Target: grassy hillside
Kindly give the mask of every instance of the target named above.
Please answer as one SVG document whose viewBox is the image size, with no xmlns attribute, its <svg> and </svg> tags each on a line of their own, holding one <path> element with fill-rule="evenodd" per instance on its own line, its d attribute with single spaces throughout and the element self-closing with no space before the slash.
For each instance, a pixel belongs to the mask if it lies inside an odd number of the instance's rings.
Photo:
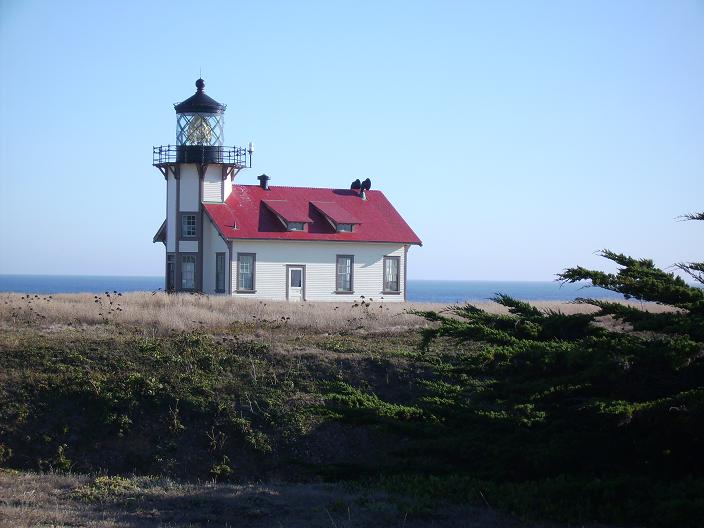
<svg viewBox="0 0 704 528">
<path fill-rule="evenodd" d="M 418 519 L 452 503 L 502 509 L 525 517 L 574 522 L 594 521 L 692 526 L 704 515 L 704 482 L 701 478 L 702 423 L 701 414 L 702 350 L 646 347 L 640 357 L 623 356 L 609 346 L 606 318 L 593 325 L 589 315 L 572 319 L 596 345 L 586 355 L 555 339 L 547 349 L 510 341 L 517 334 L 537 335 L 546 326 L 570 332 L 567 320 L 534 321 L 525 327 L 507 308 L 490 310 L 502 325 L 485 335 L 437 335 L 459 317 L 436 319 L 403 313 L 397 308 L 365 303 L 346 307 L 309 307 L 228 301 L 190 296 L 113 295 L 23 297 L 5 294 L 0 300 L 0 464 L 18 470 L 150 475 L 193 481 L 200 479 L 236 483 L 279 480 L 295 482 L 346 481 L 360 489 L 378 489 L 396 498 L 399 511 Z M 202 313 L 189 321 L 173 317 L 173 313 Z M 585 315 L 595 308 L 569 306 Z M 207 319 L 213 302 L 221 312 Z M 147 324 L 137 323 L 140 309 Z"/>
</svg>

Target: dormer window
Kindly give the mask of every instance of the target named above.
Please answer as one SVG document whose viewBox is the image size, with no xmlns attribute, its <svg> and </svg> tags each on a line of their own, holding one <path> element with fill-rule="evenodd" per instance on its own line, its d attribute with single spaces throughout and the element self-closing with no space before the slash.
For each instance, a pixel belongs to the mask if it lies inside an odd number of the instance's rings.
<svg viewBox="0 0 704 528">
<path fill-rule="evenodd" d="M 350 233 L 354 231 L 355 224 L 360 224 L 359 219 L 354 215 L 335 202 L 312 201 L 311 204 L 325 219 L 334 231 L 340 233 Z"/>
<path fill-rule="evenodd" d="M 305 231 L 305 223 L 309 223 L 312 221 L 308 216 L 306 207 L 300 203 L 290 202 L 286 200 L 273 199 L 262 200 L 262 204 L 274 215 L 284 229 L 288 231 Z"/>
</svg>

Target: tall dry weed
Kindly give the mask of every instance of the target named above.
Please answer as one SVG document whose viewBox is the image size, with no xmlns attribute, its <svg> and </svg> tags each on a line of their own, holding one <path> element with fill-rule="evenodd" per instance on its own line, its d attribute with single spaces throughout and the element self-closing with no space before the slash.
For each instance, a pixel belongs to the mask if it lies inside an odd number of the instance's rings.
<svg viewBox="0 0 704 528">
<path fill-rule="evenodd" d="M 263 301 L 217 296 L 139 292 L 126 293 L 106 292 L 100 295 L 88 294 L 25 295 L 13 293 L 0 293 L 0 322 L 5 324 L 70 325 L 90 325 L 111 324 L 137 326 L 156 335 L 176 331 L 201 329 L 214 331 L 227 329 L 234 324 L 244 324 L 257 326 L 277 325 L 303 329 L 307 328 L 324 332 L 328 331 L 361 330 L 370 332 L 387 331 L 393 332 L 422 327 L 427 324 L 425 320 L 409 313 L 409 310 L 443 310 L 447 305 L 434 303 L 389 303 L 357 301 L 353 303 L 290 303 L 275 301 Z M 594 310 L 594 307 L 560 302 L 538 302 L 531 303 L 542 309 L 558 309 L 566 313 L 581 313 Z M 471 303 L 491 312 L 502 312 L 506 309 L 490 301 Z M 658 309 L 656 305 L 648 309 Z"/>
</svg>

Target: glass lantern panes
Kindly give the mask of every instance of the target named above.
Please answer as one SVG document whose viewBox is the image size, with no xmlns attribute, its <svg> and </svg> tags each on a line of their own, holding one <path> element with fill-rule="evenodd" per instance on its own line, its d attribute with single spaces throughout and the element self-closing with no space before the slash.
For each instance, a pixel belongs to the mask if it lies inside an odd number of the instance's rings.
<svg viewBox="0 0 704 528">
<path fill-rule="evenodd" d="M 177 145 L 191 145 L 222 146 L 224 138 L 223 135 L 224 115 L 220 114 L 206 113 L 184 113 L 178 114 L 177 121 Z"/>
</svg>

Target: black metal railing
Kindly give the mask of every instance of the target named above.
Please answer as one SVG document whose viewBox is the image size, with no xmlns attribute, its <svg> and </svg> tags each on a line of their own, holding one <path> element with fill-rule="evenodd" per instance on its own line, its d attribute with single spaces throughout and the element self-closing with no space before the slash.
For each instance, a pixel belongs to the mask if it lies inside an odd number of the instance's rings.
<svg viewBox="0 0 704 528">
<path fill-rule="evenodd" d="M 176 163 L 220 163 L 234 165 L 241 167 L 246 167 L 251 166 L 251 152 L 244 147 L 224 146 L 192 145 L 164 145 L 153 147 L 153 165 L 157 166 L 165 164 Z"/>
</svg>

